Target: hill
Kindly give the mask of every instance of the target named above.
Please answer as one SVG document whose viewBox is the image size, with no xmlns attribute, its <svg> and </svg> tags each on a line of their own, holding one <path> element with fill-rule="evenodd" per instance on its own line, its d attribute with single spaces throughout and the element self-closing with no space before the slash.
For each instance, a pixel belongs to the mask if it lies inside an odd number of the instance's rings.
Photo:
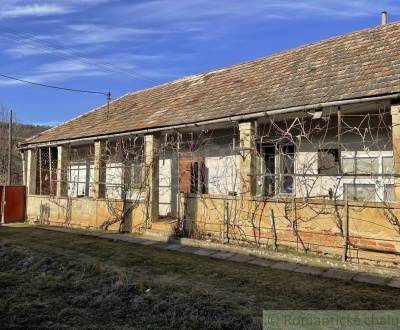
<svg viewBox="0 0 400 330">
<path fill-rule="evenodd" d="M 15 123 L 13 126 L 13 144 L 12 167 L 12 184 L 22 184 L 22 161 L 20 153 L 16 148 L 17 144 L 28 138 L 41 132 L 51 127 L 46 126 L 42 126 L 36 125 Z M 7 180 L 8 154 L 8 124 L 3 121 L 0 121 L 0 184 L 5 184 Z"/>
</svg>

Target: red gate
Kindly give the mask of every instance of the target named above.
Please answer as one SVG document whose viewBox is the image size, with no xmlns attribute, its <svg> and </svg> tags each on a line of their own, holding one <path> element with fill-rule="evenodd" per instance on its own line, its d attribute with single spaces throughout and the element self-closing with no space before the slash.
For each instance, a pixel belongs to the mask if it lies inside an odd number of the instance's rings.
<svg viewBox="0 0 400 330">
<path fill-rule="evenodd" d="M 25 218 L 26 196 L 26 191 L 25 186 L 0 186 L 0 221 L 4 219 L 4 223 L 24 222 Z"/>
</svg>

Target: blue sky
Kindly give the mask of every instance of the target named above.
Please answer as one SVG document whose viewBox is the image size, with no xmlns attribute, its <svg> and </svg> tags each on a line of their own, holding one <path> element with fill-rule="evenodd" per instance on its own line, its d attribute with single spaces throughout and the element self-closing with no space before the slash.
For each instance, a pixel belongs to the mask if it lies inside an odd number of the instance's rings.
<svg viewBox="0 0 400 330">
<path fill-rule="evenodd" d="M 10 75 L 36 82 L 74 88 L 112 92 L 113 99 L 131 91 L 138 90 L 189 75 L 256 58 L 336 35 L 378 25 L 380 11 L 389 10 L 389 21 L 400 20 L 400 2 L 396 0 L 302 0 L 295 1 L 279 0 L 146 0 L 0 0 L 0 74 Z M 0 104 L 15 111 L 19 122 L 54 125 L 100 105 L 106 101 L 102 96 L 70 93 L 31 86 L 0 78 Z"/>
</svg>

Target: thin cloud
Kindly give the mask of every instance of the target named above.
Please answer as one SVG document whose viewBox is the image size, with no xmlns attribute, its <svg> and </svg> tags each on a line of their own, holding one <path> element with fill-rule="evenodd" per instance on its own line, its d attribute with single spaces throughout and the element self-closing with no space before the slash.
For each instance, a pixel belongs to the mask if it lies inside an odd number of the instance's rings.
<svg viewBox="0 0 400 330">
<path fill-rule="evenodd" d="M 288 0 L 255 0 L 250 3 L 240 0 L 192 0 L 182 1 L 154 0 L 128 6 L 125 10 L 121 10 L 121 15 L 125 12 L 128 16 L 134 14 L 140 19 L 151 21 L 201 21 L 214 18 L 222 18 L 227 20 L 249 18 L 253 20 L 263 20 L 267 18 L 274 18 L 278 19 L 287 18 L 307 18 L 321 15 L 329 17 L 352 17 L 369 16 L 380 12 L 384 8 L 394 13 L 400 13 L 400 4 L 394 0 L 373 1 L 369 0 L 357 0 L 353 1 L 343 0 L 300 0 L 296 1 Z"/>
<path fill-rule="evenodd" d="M 105 76 L 106 73 L 99 71 L 92 71 L 80 72 L 79 74 L 78 75 L 76 71 L 72 72 L 65 72 L 33 73 L 29 75 L 17 78 L 24 80 L 36 83 L 48 84 L 58 82 L 64 81 L 75 78 L 80 77 L 80 78 L 87 77 L 96 77 Z M 0 86 L 17 86 L 26 85 L 26 83 L 13 80 L 6 79 L 1 77 L 0 82 Z"/>
<path fill-rule="evenodd" d="M 30 44 L 26 43 L 28 44 L 23 44 L 14 46 L 7 49 L 5 51 L 10 57 L 18 59 L 21 58 L 31 56 L 42 55 L 48 53 L 48 52 L 35 46 L 35 45 Z"/>
<path fill-rule="evenodd" d="M 0 15 L 1 18 L 14 18 L 30 16 L 40 16 L 59 15 L 63 15 L 71 12 L 71 9 L 68 8 L 61 5 L 55 4 L 30 4 L 32 5 L 27 5 L 13 6 L 3 9 Z"/>
<path fill-rule="evenodd" d="M 164 30 L 160 30 L 152 28 L 134 28 L 128 27 L 108 26 L 89 24 L 80 24 L 76 25 L 72 25 L 68 26 L 69 33 L 66 33 L 65 36 L 66 40 L 74 44 L 91 44 L 109 42 L 117 42 L 125 39 L 131 37 L 145 37 L 149 36 L 166 34 L 171 32 Z"/>
<path fill-rule="evenodd" d="M 0 19 L 14 19 L 30 17 L 60 16 L 83 10 L 88 7 L 103 4 L 111 0 L 58 0 L 56 4 L 48 0 L 43 1 L 41 0 L 1 0 L 0 7 Z"/>
</svg>

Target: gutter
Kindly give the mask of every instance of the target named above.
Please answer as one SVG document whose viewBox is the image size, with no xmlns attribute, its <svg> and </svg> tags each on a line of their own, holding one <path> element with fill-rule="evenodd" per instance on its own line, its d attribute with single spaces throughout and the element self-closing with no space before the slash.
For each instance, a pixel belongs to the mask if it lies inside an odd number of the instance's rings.
<svg viewBox="0 0 400 330">
<path fill-rule="evenodd" d="M 242 115 L 239 115 L 210 120 L 201 121 L 193 123 L 181 124 L 176 125 L 131 131 L 120 133 L 114 133 L 110 134 L 64 140 L 50 142 L 26 144 L 19 147 L 20 150 L 24 150 L 33 148 L 55 146 L 67 144 L 75 142 L 87 142 L 111 138 L 142 134 L 146 134 L 168 130 L 179 129 L 193 127 L 197 127 L 205 125 L 234 122 L 271 116 L 296 112 L 314 110 L 334 106 L 338 106 L 386 100 L 400 98 L 400 93 L 371 97 L 367 97 L 343 100 L 341 101 L 333 101 L 308 105 L 284 108 L 275 110 L 265 111 Z"/>
</svg>

